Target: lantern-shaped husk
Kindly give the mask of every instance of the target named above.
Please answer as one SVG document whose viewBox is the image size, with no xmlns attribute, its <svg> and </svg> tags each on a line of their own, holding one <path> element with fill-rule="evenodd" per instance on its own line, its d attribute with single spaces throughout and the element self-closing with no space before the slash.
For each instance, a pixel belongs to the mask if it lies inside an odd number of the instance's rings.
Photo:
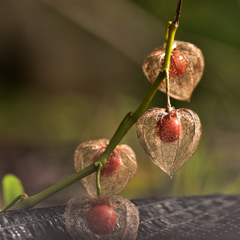
<svg viewBox="0 0 240 240">
<path fill-rule="evenodd" d="M 204 67 L 204 58 L 201 50 L 194 45 L 190 43 L 181 41 L 174 41 L 173 47 L 171 55 L 169 76 L 170 96 L 176 99 L 190 101 L 191 94 L 197 85 L 201 78 L 203 73 Z M 144 60 L 142 67 L 144 73 L 149 81 L 152 83 L 155 81 L 162 67 L 165 55 L 165 47 L 158 47 L 151 52 Z M 166 82 L 165 80 L 160 84 L 159 90 L 166 92 Z M 174 54 L 180 55 L 182 59 L 182 64 L 178 62 L 173 58 Z M 176 72 L 171 75 L 171 70 Z"/>
<path fill-rule="evenodd" d="M 127 184 L 135 174 L 137 169 L 137 163 L 135 154 L 129 146 L 125 145 L 119 145 L 115 148 L 114 153 L 120 160 L 120 167 L 116 173 L 110 176 L 100 176 L 100 182 L 102 194 L 117 194 L 123 190 Z M 82 143 L 77 148 L 75 152 L 74 159 L 74 164 L 76 172 L 78 172 L 93 163 L 95 159 L 96 154 L 102 149 L 106 148 L 109 143 L 108 139 L 98 139 L 100 140 L 95 140 Z M 96 179 L 96 172 L 83 178 L 80 181 L 82 185 L 88 193 L 93 196 L 97 196 Z"/>
<path fill-rule="evenodd" d="M 105 240 L 117 239 L 121 240 L 130 239 L 134 240 L 136 238 L 138 229 L 139 221 L 139 213 L 137 207 L 127 199 L 119 195 L 103 195 L 99 197 L 93 197 L 84 195 L 78 198 L 74 198 L 69 201 L 66 207 L 65 212 L 65 217 L 66 227 L 68 231 L 74 240 L 82 239 L 87 240 L 92 240 L 96 239 Z M 89 228 L 87 224 L 87 215 L 90 209 L 98 205 L 106 205 L 112 209 L 115 213 L 116 217 L 116 224 L 114 228 L 110 233 L 103 235 L 99 235 L 92 232 Z"/>
<path fill-rule="evenodd" d="M 152 161 L 172 178 L 174 174 L 193 154 L 196 150 L 198 146 L 200 140 L 201 134 L 201 125 L 200 120 L 197 114 L 190 110 L 186 109 L 180 109 L 176 110 L 174 109 L 169 113 L 166 112 L 166 109 L 157 108 L 153 108 L 145 112 L 138 120 L 136 125 L 137 129 L 137 133 L 139 140 L 141 144 Z M 159 133 L 159 129 L 158 126 L 162 125 L 163 119 L 169 117 L 174 116 L 179 123 L 178 129 L 173 129 L 169 128 L 170 133 L 174 131 L 175 139 L 170 136 L 166 136 L 167 132 L 162 132 L 162 137 Z"/>
</svg>

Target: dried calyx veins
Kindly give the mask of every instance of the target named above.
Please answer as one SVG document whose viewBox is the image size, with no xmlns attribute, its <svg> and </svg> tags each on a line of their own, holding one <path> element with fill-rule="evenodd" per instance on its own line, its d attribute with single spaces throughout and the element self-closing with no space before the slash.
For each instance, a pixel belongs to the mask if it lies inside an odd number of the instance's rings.
<svg viewBox="0 0 240 240">
<path fill-rule="evenodd" d="M 197 114 L 191 110 L 187 109 L 173 109 L 167 113 L 166 109 L 156 108 L 152 108 L 144 113 L 138 120 L 136 125 L 138 138 L 141 144 L 152 161 L 171 177 L 172 177 L 177 170 L 190 158 L 197 149 L 201 136 L 201 123 Z"/>
<path fill-rule="evenodd" d="M 204 68 L 204 58 L 201 50 L 194 45 L 190 43 L 181 41 L 175 41 L 173 45 L 170 60 L 169 76 L 170 78 L 169 84 L 170 86 L 170 96 L 174 98 L 179 100 L 190 101 L 191 96 L 193 91 L 202 77 Z M 147 78 L 153 84 L 162 68 L 162 67 L 165 56 L 165 50 L 166 44 L 162 47 L 158 47 L 151 52 L 144 60 L 142 65 L 143 71 Z M 166 92 L 166 81 L 164 80 L 158 89 L 161 91 Z"/>
<path fill-rule="evenodd" d="M 198 147 L 201 136 L 201 123 L 197 114 L 191 110 L 187 109 L 175 109 L 170 106 L 170 96 L 179 100 L 184 100 L 189 101 L 193 91 L 202 77 L 204 66 L 204 59 L 201 50 L 194 45 L 190 43 L 179 41 L 175 41 L 172 48 L 167 78 L 160 84 L 159 89 L 167 94 L 167 105 L 166 109 L 160 108 L 153 108 L 145 112 L 138 120 L 136 125 L 138 137 L 141 144 L 152 161 L 172 178 L 174 174 L 193 154 Z M 162 68 L 165 57 L 166 43 L 164 46 L 154 49 L 145 59 L 142 66 L 144 74 L 151 83 L 155 81 Z"/>
<path fill-rule="evenodd" d="M 201 136 L 201 123 L 197 114 L 191 110 L 187 109 L 176 109 L 170 106 L 170 96 L 180 100 L 189 100 L 194 89 L 200 80 L 203 73 L 204 63 L 203 56 L 200 50 L 192 44 L 179 41 L 175 41 L 172 48 L 165 46 L 156 49 L 143 61 L 143 71 L 150 82 L 153 84 L 160 72 L 160 77 L 165 77 L 167 78 L 160 84 L 160 78 L 154 87 L 159 83 L 159 90 L 167 93 L 167 108 L 153 108 L 147 111 L 138 119 L 136 124 L 138 137 L 141 144 L 152 161 L 172 178 L 176 172 L 193 154 L 197 149 Z M 104 159 L 104 152 L 108 149 L 109 141 L 105 139 L 101 139 L 81 143 L 75 152 L 74 160 L 75 170 L 78 172 L 89 166 L 94 164 L 99 167 L 96 176 L 96 172 L 79 180 L 90 196 L 84 196 L 72 199 L 68 203 L 65 212 L 66 227 L 73 239 L 136 239 L 139 222 L 139 214 L 136 206 L 126 199 L 118 195 L 113 195 L 121 192 L 136 172 L 137 164 L 135 155 L 131 148 L 126 145 L 117 146 L 109 156 Z M 172 26 L 176 27 L 178 23 L 181 5 L 181 0 L 178 5 L 176 17 Z M 104 195 L 96 196 L 98 192 L 97 188 L 100 177 L 101 189 Z M 168 63 L 164 62 L 165 56 L 165 49 L 167 54 Z M 161 72 L 163 64 L 167 67 Z M 125 118 L 122 123 L 121 127 L 126 123 Z M 169 45 L 173 40 L 167 41 Z M 141 115 L 144 110 L 140 109 Z M 119 133 L 120 126 L 116 132 Z M 102 169 L 102 163 L 105 164 Z"/>
<path fill-rule="evenodd" d="M 104 240 L 117 239 L 135 239 L 136 237 L 139 223 L 139 214 L 136 206 L 126 199 L 119 195 L 113 195 L 120 192 L 127 184 L 136 172 L 137 164 L 135 155 L 132 149 L 126 145 L 118 145 L 108 157 L 105 165 L 100 172 L 101 188 L 103 195 L 97 197 L 96 180 L 96 172 L 80 180 L 81 183 L 89 194 L 90 195 L 72 199 L 68 202 L 65 212 L 65 219 L 68 232 L 70 233 L 73 239 L 100 239 Z M 105 139 L 101 139 L 97 140 L 89 141 L 83 143 L 78 146 L 75 152 L 74 163 L 76 171 L 79 171 L 89 165 L 96 162 L 106 149 L 109 143 L 109 141 Z"/>
<path fill-rule="evenodd" d="M 137 168 L 137 163 L 135 154 L 129 146 L 125 145 L 118 145 L 110 155 L 107 160 L 106 164 L 100 173 L 100 178 L 101 188 L 102 194 L 117 194 L 123 190 L 127 184 L 132 178 L 136 172 Z M 88 141 L 83 143 L 78 146 L 75 152 L 74 161 L 75 170 L 78 172 L 96 161 L 102 154 L 110 142 L 106 139 L 101 139 L 97 140 Z M 97 192 L 96 183 L 96 172 L 80 180 L 82 185 L 88 193 L 93 196 L 96 196 Z"/>
<path fill-rule="evenodd" d="M 99 197 L 94 197 L 83 195 L 82 197 L 76 198 L 71 199 L 67 204 L 65 211 L 65 220 L 67 229 L 70 234 L 74 240 L 83 239 L 100 239 L 104 240 L 119 239 L 135 239 L 137 235 L 138 228 L 139 222 L 139 213 L 137 207 L 127 199 L 119 195 L 103 195 Z"/>
</svg>

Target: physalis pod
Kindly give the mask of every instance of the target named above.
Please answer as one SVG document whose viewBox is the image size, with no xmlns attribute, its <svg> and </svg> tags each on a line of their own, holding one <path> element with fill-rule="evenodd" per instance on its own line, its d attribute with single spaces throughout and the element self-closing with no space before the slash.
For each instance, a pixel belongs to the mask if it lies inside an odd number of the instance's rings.
<svg viewBox="0 0 240 240">
<path fill-rule="evenodd" d="M 68 231 L 74 240 L 82 239 L 86 240 L 90 239 L 92 240 L 97 239 L 104 240 L 121 239 L 123 240 L 128 239 L 135 240 L 137 235 L 139 222 L 139 213 L 137 207 L 127 199 L 119 195 L 103 195 L 99 197 L 84 196 L 78 198 L 74 198 L 69 201 L 66 207 L 65 212 L 65 217 L 66 227 Z"/>
<path fill-rule="evenodd" d="M 170 96 L 176 99 L 189 101 L 193 91 L 202 77 L 204 68 L 204 58 L 201 50 L 194 45 L 190 43 L 181 41 L 174 41 L 173 47 L 170 60 L 169 79 L 170 92 Z M 165 46 L 163 47 L 159 47 L 153 50 L 144 60 L 142 67 L 143 71 L 147 78 L 151 83 L 154 83 L 162 67 L 164 61 L 165 53 Z M 166 84 L 165 80 L 160 84 L 159 90 L 166 92 Z"/>
<path fill-rule="evenodd" d="M 169 113 L 166 109 L 156 108 L 152 108 L 144 113 L 138 120 L 136 124 L 138 138 L 141 144 L 152 161 L 172 178 L 175 172 L 191 157 L 198 147 L 201 135 L 201 123 L 197 114 L 191 110 L 187 109 L 181 109 L 175 110 L 173 107 Z"/>
<path fill-rule="evenodd" d="M 117 194 L 123 190 L 127 184 L 135 174 L 137 169 L 137 163 L 135 154 L 129 146 L 125 145 L 118 145 L 108 158 L 106 164 L 100 173 L 100 181 L 102 194 Z M 76 172 L 78 172 L 93 163 L 99 158 L 106 148 L 109 143 L 108 139 L 99 139 L 85 142 L 80 144 L 77 148 L 75 152 L 74 159 L 74 164 Z M 81 184 L 90 195 L 97 195 L 96 180 L 96 172 L 92 174 L 85 177 L 80 180 Z"/>
</svg>

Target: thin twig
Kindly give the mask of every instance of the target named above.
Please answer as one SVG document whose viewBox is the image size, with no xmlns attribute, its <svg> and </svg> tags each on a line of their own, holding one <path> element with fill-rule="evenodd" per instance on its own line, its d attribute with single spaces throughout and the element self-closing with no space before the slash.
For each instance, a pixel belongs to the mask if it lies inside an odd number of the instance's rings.
<svg viewBox="0 0 240 240">
<path fill-rule="evenodd" d="M 169 79 L 169 71 L 168 69 L 164 69 L 166 72 L 166 92 L 167 100 L 167 104 L 166 108 L 167 112 L 170 112 L 171 110 L 170 95 Z"/>
<path fill-rule="evenodd" d="M 177 28 L 179 25 L 179 21 L 181 9 L 182 4 L 182 0 L 179 0 L 176 12 L 175 18 L 173 22 L 172 22 Z"/>
<path fill-rule="evenodd" d="M 103 166 L 101 162 L 95 162 L 95 164 L 98 168 L 96 175 L 96 181 L 97 193 L 99 197 L 101 194 L 100 178 L 101 172 Z"/>
</svg>

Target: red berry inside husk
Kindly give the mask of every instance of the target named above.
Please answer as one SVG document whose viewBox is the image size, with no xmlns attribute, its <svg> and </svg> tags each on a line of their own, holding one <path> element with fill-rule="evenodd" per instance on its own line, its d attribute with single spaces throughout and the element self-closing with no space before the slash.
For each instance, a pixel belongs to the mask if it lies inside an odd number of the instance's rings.
<svg viewBox="0 0 240 240">
<path fill-rule="evenodd" d="M 170 63 L 169 76 L 175 78 L 173 77 L 177 77 L 181 75 L 185 72 L 187 63 L 185 57 L 181 54 L 178 52 L 176 51 L 171 54 Z M 164 60 L 164 58 L 162 61 L 162 65 Z"/>
<path fill-rule="evenodd" d="M 118 172 L 119 169 L 121 165 L 121 161 L 119 155 L 117 154 L 113 151 L 108 158 L 105 166 L 104 167 L 101 171 L 101 176 L 108 177 L 112 176 L 113 175 Z M 95 161 L 101 156 L 105 149 L 106 148 L 102 148 L 94 157 L 93 161 Z"/>
<path fill-rule="evenodd" d="M 178 140 L 181 135 L 183 130 L 182 125 L 175 112 L 170 112 L 157 122 L 156 129 L 156 134 L 160 139 L 162 141 L 168 143 Z"/>
<path fill-rule="evenodd" d="M 97 205 L 89 210 L 89 211 L 86 218 L 88 228 L 94 233 L 100 235 L 104 235 L 109 233 L 115 228 L 117 219 L 116 220 L 116 215 L 113 209 L 108 206 L 104 205 Z"/>
</svg>

